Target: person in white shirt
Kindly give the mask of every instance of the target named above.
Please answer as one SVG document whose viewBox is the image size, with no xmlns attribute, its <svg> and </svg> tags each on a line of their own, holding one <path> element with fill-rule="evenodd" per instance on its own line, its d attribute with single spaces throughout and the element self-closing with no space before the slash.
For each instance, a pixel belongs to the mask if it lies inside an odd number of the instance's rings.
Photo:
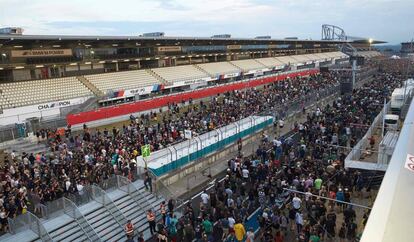
<svg viewBox="0 0 414 242">
<path fill-rule="evenodd" d="M 230 216 L 229 218 L 228 216 L 228 222 L 229 228 L 234 229 L 235 221 L 235 219 L 234 218 Z"/>
<path fill-rule="evenodd" d="M 279 121 L 279 127 L 281 130 L 284 126 L 284 121 L 285 120 L 281 119 Z"/>
<path fill-rule="evenodd" d="M 243 167 L 242 174 L 243 177 L 246 181 L 249 177 L 249 170 L 245 167 Z"/>
<path fill-rule="evenodd" d="M 69 190 L 71 183 L 69 179 L 67 179 L 65 183 L 66 191 L 70 191 Z"/>
<path fill-rule="evenodd" d="M 297 210 L 301 208 L 301 204 L 302 202 L 300 198 L 295 195 L 295 196 L 292 200 L 292 204 L 295 209 Z"/>
<path fill-rule="evenodd" d="M 210 198 L 205 189 L 204 191 L 201 195 L 201 197 L 200 195 L 203 204 L 207 206 Z"/>
</svg>

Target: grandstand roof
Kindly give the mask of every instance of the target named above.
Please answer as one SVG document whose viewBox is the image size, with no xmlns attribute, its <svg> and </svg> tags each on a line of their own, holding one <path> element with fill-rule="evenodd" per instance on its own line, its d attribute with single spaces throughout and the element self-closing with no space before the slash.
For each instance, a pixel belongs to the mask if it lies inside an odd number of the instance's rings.
<svg viewBox="0 0 414 242">
<path fill-rule="evenodd" d="M 292 42 L 320 42 L 337 43 L 341 43 L 344 41 L 332 40 L 312 40 L 290 39 L 266 39 L 244 38 L 222 38 L 200 37 L 182 37 L 172 36 L 154 37 L 132 36 L 99 36 L 77 35 L 20 35 L 0 34 L 0 40 L 197 40 L 220 41 L 224 41 L 228 42 L 237 41 L 245 41 L 266 42 L 270 42 L 274 41 L 291 43 Z"/>
</svg>

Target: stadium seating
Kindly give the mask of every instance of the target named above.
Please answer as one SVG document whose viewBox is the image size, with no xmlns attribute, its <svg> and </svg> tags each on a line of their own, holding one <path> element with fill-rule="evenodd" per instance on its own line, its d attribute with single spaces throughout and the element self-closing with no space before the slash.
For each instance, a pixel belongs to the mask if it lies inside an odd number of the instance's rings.
<svg viewBox="0 0 414 242">
<path fill-rule="evenodd" d="M 291 56 L 291 57 L 296 60 L 296 63 L 302 63 L 302 64 L 307 62 L 310 61 L 307 57 L 306 55 L 295 55 Z"/>
<path fill-rule="evenodd" d="M 65 100 L 79 97 L 92 95 L 92 92 L 82 84 L 79 81 L 76 77 L 66 77 L 64 78 L 46 79 L 42 80 L 14 82 L 6 83 L 0 83 L 0 88 L 3 92 L 3 96 L 8 102 L 6 102 L 4 108 L 11 108 L 41 103 L 45 103 L 53 101 Z"/>
<path fill-rule="evenodd" d="M 0 94 L 0 107 L 4 109 L 5 108 L 11 106 L 9 102 L 6 99 L 3 94 Z"/>
<path fill-rule="evenodd" d="M 229 62 L 236 66 L 243 70 L 243 71 L 247 71 L 261 69 L 265 68 L 267 66 L 265 66 L 254 59 L 249 59 L 245 60 L 241 60 L 233 61 Z"/>
<path fill-rule="evenodd" d="M 168 82 L 171 82 L 183 80 L 188 80 L 202 78 L 208 77 L 208 74 L 204 72 L 192 65 L 183 65 L 181 66 L 170 67 L 158 68 L 152 69 L 152 71 L 163 79 Z"/>
<path fill-rule="evenodd" d="M 281 62 L 277 59 L 270 57 L 266 58 L 264 58 L 256 59 L 256 61 L 260 62 L 260 63 L 269 68 L 284 66 L 285 64 Z"/>
<path fill-rule="evenodd" d="M 298 61 L 290 56 L 281 56 L 279 57 L 275 57 L 278 61 L 287 65 L 288 64 L 294 64 L 298 63 Z"/>
<path fill-rule="evenodd" d="M 359 51 L 357 54 L 357 55 L 362 56 L 368 58 L 379 56 L 381 56 L 381 53 L 377 51 Z"/>
<path fill-rule="evenodd" d="M 171 82 L 217 76 L 230 73 L 268 68 L 278 67 L 289 64 L 294 64 L 317 60 L 322 61 L 329 60 L 333 58 L 338 59 L 346 57 L 345 53 L 339 52 L 325 52 L 313 54 L 273 57 L 233 61 L 227 62 L 219 62 L 159 68 L 108 73 L 83 76 L 86 80 L 87 87 L 77 77 L 70 77 L 30 81 L 25 81 L 0 84 L 0 105 L 4 109 L 50 102 L 69 99 L 84 96 L 94 95 L 92 91 L 96 92 L 95 88 L 105 94 L 110 91 L 114 91 L 131 89 L 150 86 L 154 84 L 160 84 L 164 82 Z M 372 57 L 380 55 L 378 51 L 361 51 L 359 54 L 366 57 Z"/>
<path fill-rule="evenodd" d="M 210 75 L 215 77 L 216 76 L 224 74 L 232 73 L 236 73 L 241 71 L 240 69 L 233 65 L 228 62 L 216 62 L 212 63 L 198 64 L 197 66 L 205 71 L 210 74 Z"/>
<path fill-rule="evenodd" d="M 109 73 L 102 74 L 88 75 L 84 76 L 87 80 L 104 93 L 106 93 L 110 90 L 114 91 L 121 90 L 132 89 L 142 87 L 150 86 L 154 84 L 160 83 L 160 81 L 158 80 L 148 72 L 145 70 L 135 70 L 133 71 L 129 71 Z"/>
<path fill-rule="evenodd" d="M 329 57 L 327 56 L 323 53 L 315 53 L 317 54 L 312 54 L 315 56 L 316 60 L 321 61 L 326 61 Z"/>
</svg>

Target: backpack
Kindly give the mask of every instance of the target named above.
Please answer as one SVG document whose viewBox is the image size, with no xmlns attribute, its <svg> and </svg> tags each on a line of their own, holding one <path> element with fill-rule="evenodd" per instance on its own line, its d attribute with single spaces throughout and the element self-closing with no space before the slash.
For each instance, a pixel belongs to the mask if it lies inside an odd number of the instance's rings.
<svg viewBox="0 0 414 242">
<path fill-rule="evenodd" d="M 176 225 L 177 223 L 175 219 L 173 219 L 170 221 L 169 228 L 169 233 L 173 235 L 177 234 L 177 230 Z"/>
</svg>

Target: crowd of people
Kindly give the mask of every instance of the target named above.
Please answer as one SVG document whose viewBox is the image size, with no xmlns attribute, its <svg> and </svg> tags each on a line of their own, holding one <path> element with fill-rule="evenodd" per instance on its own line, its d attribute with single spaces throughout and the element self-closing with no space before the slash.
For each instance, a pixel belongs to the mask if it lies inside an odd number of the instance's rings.
<svg viewBox="0 0 414 242">
<path fill-rule="evenodd" d="M 136 174 L 136 165 L 135 158 L 140 155 L 142 145 L 149 144 L 152 151 L 156 151 L 174 143 L 184 140 L 184 130 L 189 129 L 195 134 L 201 134 L 251 115 L 262 112 L 271 106 L 285 103 L 305 95 L 337 84 L 335 78 L 314 75 L 308 77 L 294 78 L 267 85 L 262 88 L 254 88 L 244 91 L 236 91 L 212 97 L 210 102 L 201 101 L 197 104 L 192 104 L 192 100 L 188 100 L 190 105 L 174 103 L 170 104 L 168 112 L 152 113 L 135 117 L 131 117 L 130 124 L 125 124 L 120 128 L 115 127 L 111 130 L 106 129 L 90 129 L 85 124 L 81 133 L 72 132 L 70 125 L 64 132 L 53 132 L 49 130 L 39 130 L 36 134 L 39 141 L 47 144 L 49 150 L 35 154 L 22 151 L 11 152 L 0 171 L 0 217 L 5 231 L 7 227 L 7 218 L 13 218 L 29 209 L 36 213 L 40 212 L 40 204 L 45 204 L 68 194 L 74 194 L 81 193 L 84 187 L 89 184 L 101 184 L 114 174 L 123 175 L 132 180 Z"/>
<path fill-rule="evenodd" d="M 298 133 L 293 137 L 274 137 L 264 133 L 261 145 L 252 157 L 243 157 L 242 153 L 236 158 L 229 161 L 227 175 L 223 182 L 216 183 L 213 189 L 202 193 L 199 200 L 189 201 L 184 208 L 184 215 L 173 224 L 161 220 L 156 241 L 209 241 L 213 242 L 217 241 L 274 241 L 279 242 L 296 240 L 306 242 L 331 241 L 356 241 L 360 235 L 369 215 L 370 209 L 359 208 L 357 204 L 350 205 L 363 194 L 369 194 L 370 184 L 359 171 L 344 169 L 344 161 L 347 153 L 365 133 L 370 124 L 383 107 L 384 98 L 388 99 L 393 89 L 399 86 L 403 80 L 401 75 L 381 73 L 375 76 L 374 80 L 353 91 L 352 95 L 340 97 L 324 107 L 317 107 L 307 113 L 306 122 L 293 124 L 293 128 Z M 251 224 L 251 220 L 257 220 L 260 231 L 256 234 L 253 227 L 244 227 Z M 257 209 L 258 216 L 247 219 Z M 174 210 L 170 210 L 170 217 L 174 217 Z"/>
<path fill-rule="evenodd" d="M 276 106 L 288 106 L 292 100 L 299 100 L 311 94 L 317 95 L 319 91 L 338 85 L 335 75 L 314 75 L 307 77 L 290 79 L 267 85 L 262 88 L 254 88 L 244 91 L 236 91 L 213 97 L 208 103 L 202 101 L 198 104 L 190 105 L 170 104 L 168 112 L 152 113 L 135 118 L 121 128 L 97 130 L 89 129 L 85 124 L 82 134 L 72 133 L 70 126 L 64 134 L 51 132 L 39 132 L 39 139 L 45 139 L 50 150 L 42 153 L 33 154 L 24 152 L 20 155 L 10 154 L 0 171 L 0 217 L 3 231 L 7 229 L 7 218 L 14 218 L 30 209 L 37 214 L 40 209 L 39 204 L 44 204 L 66 195 L 80 193 L 84 186 L 94 183 L 100 184 L 114 174 L 120 174 L 132 180 L 136 174 L 136 165 L 135 158 L 140 155 L 141 146 L 148 143 L 153 151 L 161 149 L 176 142 L 184 140 L 184 129 L 190 129 L 196 134 L 201 134 L 251 115 L 260 113 Z M 345 173 L 334 177 L 333 186 L 327 184 L 325 173 L 341 165 L 342 156 L 335 156 L 335 147 L 327 144 L 343 144 L 344 129 L 351 147 L 362 133 L 358 133 L 358 128 L 351 128 L 351 123 L 369 124 L 381 108 L 377 103 L 392 92 L 392 86 L 397 86 L 399 79 L 385 74 L 378 77 L 382 81 L 376 81 L 355 92 L 352 97 L 339 99 L 324 109 L 317 109 L 304 124 L 294 124 L 301 135 L 300 146 L 291 146 L 290 140 L 270 142 L 266 139 L 256 154 L 260 162 L 256 163 L 242 157 L 230 162 L 228 180 L 222 185 L 217 185 L 214 195 L 209 194 L 209 199 L 198 208 L 200 216 L 193 214 L 191 205 L 187 209 L 183 230 L 189 233 L 190 229 L 185 227 L 191 225 L 195 232 L 194 237 L 214 235 L 214 225 L 210 234 L 206 224 L 225 218 L 230 222 L 228 230 L 232 232 L 233 224 L 242 223 L 258 202 L 264 208 L 273 203 L 271 197 L 280 195 L 281 190 L 274 190 L 274 183 L 277 188 L 294 184 L 298 190 L 303 190 L 300 186 L 306 175 L 315 180 L 319 175 L 326 185 L 319 190 L 328 193 L 353 189 L 350 182 L 346 183 L 342 180 L 351 177 Z M 274 143 L 276 147 L 271 156 L 271 162 L 265 163 L 269 158 L 264 148 Z M 262 216 L 265 220 L 261 224 L 266 224 L 274 213 L 264 212 Z M 320 169 L 322 165 L 327 165 L 326 170 Z M 243 184 L 249 184 L 244 191 Z M 197 222 L 200 217 L 202 226 Z M 229 233 L 230 238 L 235 233 Z M 350 127 L 351 133 L 346 132 Z M 241 178 L 244 182 L 238 183 Z"/>
</svg>

